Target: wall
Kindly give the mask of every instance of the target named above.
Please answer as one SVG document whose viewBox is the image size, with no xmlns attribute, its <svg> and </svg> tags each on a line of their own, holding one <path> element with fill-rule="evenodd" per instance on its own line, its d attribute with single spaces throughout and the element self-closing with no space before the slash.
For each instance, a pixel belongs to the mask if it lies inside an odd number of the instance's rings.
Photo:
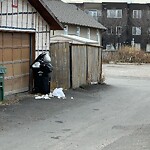
<svg viewBox="0 0 150 150">
<path fill-rule="evenodd" d="M 88 36 L 87 31 L 88 33 L 88 27 L 80 26 L 80 37 L 88 38 Z M 94 28 L 90 28 L 90 39 L 96 41 L 98 40 L 97 37 L 97 29 Z M 76 35 L 76 33 L 77 25 L 70 25 L 69 23 L 68 28 L 68 35 Z M 62 31 L 58 30 L 54 31 L 52 31 L 51 34 L 51 36 L 55 35 L 59 35 L 64 34 L 64 33 L 63 29 Z M 102 35 L 99 29 L 99 41 L 99 42 L 101 46 Z"/>
</svg>

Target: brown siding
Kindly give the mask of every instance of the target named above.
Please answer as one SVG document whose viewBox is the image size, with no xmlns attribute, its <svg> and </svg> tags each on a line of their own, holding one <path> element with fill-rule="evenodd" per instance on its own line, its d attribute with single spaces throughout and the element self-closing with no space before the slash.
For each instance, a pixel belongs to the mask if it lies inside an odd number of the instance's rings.
<svg viewBox="0 0 150 150">
<path fill-rule="evenodd" d="M 5 94 L 11 94 L 19 92 L 21 92 L 29 90 L 29 75 L 30 57 L 30 34 L 26 33 L 22 33 L 0 32 L 0 54 L 1 52 L 0 64 L 5 66 L 7 68 L 7 72 L 5 76 Z"/>
</svg>

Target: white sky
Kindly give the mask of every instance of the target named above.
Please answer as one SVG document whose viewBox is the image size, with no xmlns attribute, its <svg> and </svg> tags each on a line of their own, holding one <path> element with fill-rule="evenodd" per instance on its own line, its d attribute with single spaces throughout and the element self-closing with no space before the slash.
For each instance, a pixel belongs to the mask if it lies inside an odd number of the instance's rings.
<svg viewBox="0 0 150 150">
<path fill-rule="evenodd" d="M 64 2 L 71 2 L 75 3 L 82 2 L 99 2 L 97 3 L 106 2 L 122 2 L 135 3 L 150 3 L 150 0 L 61 0 Z"/>
</svg>

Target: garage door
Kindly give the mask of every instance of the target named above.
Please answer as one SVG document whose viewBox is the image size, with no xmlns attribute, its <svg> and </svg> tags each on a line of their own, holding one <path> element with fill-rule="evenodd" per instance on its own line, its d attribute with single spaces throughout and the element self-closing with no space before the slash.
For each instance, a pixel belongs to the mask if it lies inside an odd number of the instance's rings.
<svg viewBox="0 0 150 150">
<path fill-rule="evenodd" d="M 30 53 L 30 34 L 26 33 L 22 33 L 0 32 L 0 64 L 2 64 L 7 68 L 7 72 L 5 76 L 5 95 L 21 92 L 29 90 L 29 71 Z"/>
</svg>

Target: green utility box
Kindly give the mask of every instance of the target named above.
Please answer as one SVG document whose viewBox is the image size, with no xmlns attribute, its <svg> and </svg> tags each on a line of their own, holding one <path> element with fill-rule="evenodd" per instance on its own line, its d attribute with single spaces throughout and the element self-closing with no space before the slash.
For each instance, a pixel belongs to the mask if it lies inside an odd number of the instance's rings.
<svg viewBox="0 0 150 150">
<path fill-rule="evenodd" d="M 0 101 L 4 100 L 4 75 L 6 72 L 6 68 L 2 66 L 0 66 Z"/>
</svg>

